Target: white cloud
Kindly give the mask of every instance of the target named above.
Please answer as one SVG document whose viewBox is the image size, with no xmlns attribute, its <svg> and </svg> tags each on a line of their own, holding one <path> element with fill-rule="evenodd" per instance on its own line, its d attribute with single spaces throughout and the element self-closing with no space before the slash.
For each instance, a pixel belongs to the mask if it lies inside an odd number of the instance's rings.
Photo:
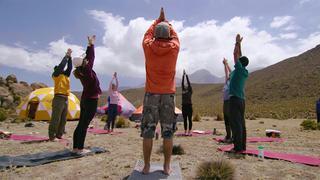
<svg viewBox="0 0 320 180">
<path fill-rule="evenodd" d="M 280 34 L 280 38 L 283 39 L 296 39 L 297 38 L 297 34 L 295 33 L 286 33 L 284 34 Z"/>
<path fill-rule="evenodd" d="M 300 0 L 299 3 L 301 5 L 302 5 L 311 1 L 312 0 Z"/>
<path fill-rule="evenodd" d="M 272 22 L 270 23 L 270 27 L 273 28 L 279 28 L 289 24 L 290 26 L 291 24 L 289 23 L 292 23 L 293 19 L 293 17 L 291 16 L 277 16 L 275 17 L 274 17 Z"/>
<path fill-rule="evenodd" d="M 242 17 L 235 17 L 226 22 L 219 22 L 212 20 L 201 22 L 193 26 L 185 26 L 184 21 L 171 21 L 179 36 L 181 45 L 177 66 L 178 76 L 184 68 L 191 73 L 199 69 L 208 69 L 213 74 L 223 76 L 222 59 L 225 57 L 232 61 L 232 54 L 236 34 L 239 33 L 244 37 L 243 44 L 243 54 L 249 57 L 250 61 L 249 68 L 253 69 L 270 65 L 291 56 L 296 55 L 317 45 L 320 41 L 320 33 L 315 33 L 304 39 L 298 39 L 297 41 L 286 46 L 278 44 L 277 38 L 265 31 L 259 30 L 252 26 L 250 18 Z M 101 11 L 92 10 L 87 13 L 103 25 L 104 33 L 103 37 L 96 37 L 102 39 L 102 45 L 96 46 L 95 52 L 96 52 L 94 69 L 100 74 L 110 75 L 115 71 L 119 72 L 121 75 L 133 77 L 137 76 L 143 77 L 145 73 L 144 56 L 142 46 L 142 39 L 145 32 L 153 21 L 145 19 L 141 17 L 129 20 L 128 23 L 123 23 L 125 18 Z M 37 51 L 32 51 L 22 47 L 14 47 L 0 44 L 0 64 L 4 64 L 8 66 L 35 71 L 51 71 L 53 66 L 59 63 L 67 48 L 72 47 L 74 56 L 79 56 L 85 51 L 84 47 L 67 43 L 64 37 L 59 40 L 49 43 L 48 47 Z M 290 39 L 298 37 L 293 33 L 278 35 L 285 39 Z M 280 27 L 287 23 L 281 24 Z"/>
</svg>

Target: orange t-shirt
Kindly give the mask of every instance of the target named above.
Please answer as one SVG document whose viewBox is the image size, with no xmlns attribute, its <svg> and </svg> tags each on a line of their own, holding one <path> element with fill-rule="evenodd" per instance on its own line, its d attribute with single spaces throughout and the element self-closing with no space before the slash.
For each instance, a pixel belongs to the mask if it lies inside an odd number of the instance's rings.
<svg viewBox="0 0 320 180">
<path fill-rule="evenodd" d="M 146 92 L 160 94 L 166 94 L 175 93 L 176 89 L 175 84 L 175 80 L 176 64 L 180 45 L 179 40 L 177 34 L 170 25 L 170 32 L 171 40 L 155 40 L 154 35 L 154 31 L 155 27 L 160 21 L 156 20 L 147 31 L 144 36 L 143 42 L 143 46 L 145 57 L 146 78 L 145 89 Z"/>
</svg>

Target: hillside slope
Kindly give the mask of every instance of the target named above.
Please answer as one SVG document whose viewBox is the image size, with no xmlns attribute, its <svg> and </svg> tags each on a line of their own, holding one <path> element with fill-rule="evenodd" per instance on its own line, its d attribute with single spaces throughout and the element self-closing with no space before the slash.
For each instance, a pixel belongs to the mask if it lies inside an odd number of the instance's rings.
<svg viewBox="0 0 320 180">
<path fill-rule="evenodd" d="M 247 117 L 260 117 L 284 119 L 291 118 L 315 118 L 315 103 L 318 98 L 320 98 L 320 44 L 318 46 L 298 56 L 289 58 L 263 69 L 254 72 L 250 74 L 246 86 L 246 113 Z M 194 113 L 198 113 L 202 115 L 210 115 L 210 116 L 222 113 L 222 84 L 193 84 L 193 88 L 194 92 L 193 97 Z M 144 88 L 139 88 L 122 91 L 122 94 L 137 107 L 143 103 Z M 177 86 L 176 103 L 178 107 L 181 107 L 181 88 Z M 106 94 L 100 99 L 100 104 L 104 104 Z"/>
</svg>

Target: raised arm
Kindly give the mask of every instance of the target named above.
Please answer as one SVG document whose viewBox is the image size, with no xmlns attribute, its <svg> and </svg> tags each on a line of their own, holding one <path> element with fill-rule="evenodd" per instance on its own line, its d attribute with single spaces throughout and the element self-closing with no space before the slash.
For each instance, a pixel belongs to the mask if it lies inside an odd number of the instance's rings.
<svg viewBox="0 0 320 180">
<path fill-rule="evenodd" d="M 238 60 L 242 55 L 241 48 L 241 44 L 243 37 L 242 37 L 238 34 L 237 33 L 236 40 L 236 41 L 233 54 L 234 54 L 234 61 L 235 65 Z"/>
<path fill-rule="evenodd" d="M 109 88 L 108 89 L 109 93 L 112 92 L 112 85 L 114 78 L 113 76 L 109 84 Z"/>
<path fill-rule="evenodd" d="M 161 8 L 159 17 L 155 21 L 149 28 L 146 32 L 144 36 L 143 42 L 143 46 L 147 45 L 148 43 L 152 42 L 152 41 L 154 37 L 154 32 L 155 26 L 159 23 L 163 21 L 165 21 L 165 17 L 163 8 Z"/>
<path fill-rule="evenodd" d="M 185 90 L 184 82 L 185 74 L 185 70 L 183 70 L 182 84 L 181 86 L 183 91 L 184 90 Z"/>
<path fill-rule="evenodd" d="M 72 63 L 71 56 L 68 60 L 68 63 L 66 71 L 65 70 L 64 74 L 69 77 L 71 73 L 72 69 Z"/>
<path fill-rule="evenodd" d="M 229 78 L 229 75 L 231 71 L 229 70 L 231 70 L 228 64 L 227 58 L 226 60 L 225 57 L 223 61 L 224 66 L 225 76 L 225 82 L 227 82 Z"/>
<path fill-rule="evenodd" d="M 66 51 L 68 52 L 66 54 L 58 66 L 56 66 L 52 75 L 56 77 L 65 72 L 63 71 L 65 66 L 70 59 L 71 59 L 71 55 L 72 51 L 70 48 Z M 72 62 L 71 65 L 72 67 Z M 69 63 L 68 66 L 69 68 Z M 71 73 L 71 70 L 70 71 Z M 70 76 L 70 73 L 69 74 Z"/>
<path fill-rule="evenodd" d="M 186 76 L 188 86 L 188 90 L 192 93 L 192 87 L 189 80 L 187 73 Z"/>
<path fill-rule="evenodd" d="M 92 69 L 93 67 L 95 57 L 94 44 L 96 37 L 94 34 L 93 36 L 89 37 L 88 35 L 88 44 L 86 52 L 86 56 L 88 63 L 86 67 L 89 69 Z"/>
<path fill-rule="evenodd" d="M 177 34 L 173 28 L 171 24 L 170 25 L 170 34 L 171 42 L 173 42 L 176 46 L 177 49 L 179 49 L 180 45 L 179 39 Z"/>
<path fill-rule="evenodd" d="M 116 84 L 116 89 L 118 92 L 118 88 L 119 84 L 117 76 L 117 72 L 114 73 L 114 77 Z"/>
</svg>

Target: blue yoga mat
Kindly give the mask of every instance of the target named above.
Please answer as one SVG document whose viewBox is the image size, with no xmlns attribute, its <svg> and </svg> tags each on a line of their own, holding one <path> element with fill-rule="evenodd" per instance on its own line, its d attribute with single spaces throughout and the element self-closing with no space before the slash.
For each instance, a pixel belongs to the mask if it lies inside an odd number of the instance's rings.
<svg viewBox="0 0 320 180">
<path fill-rule="evenodd" d="M 103 153 L 107 152 L 108 151 L 103 148 L 97 147 L 94 147 L 90 148 L 91 152 L 86 154 L 81 155 L 74 153 L 71 151 L 67 149 L 61 151 L 53 152 L 47 152 L 32 154 L 22 155 L 13 157 L 11 156 L 0 156 L 0 169 L 7 168 L 12 166 L 17 167 L 27 166 L 31 167 L 32 166 L 36 166 L 40 165 L 54 162 L 59 161 L 71 159 L 80 158 L 84 156 Z"/>
</svg>

